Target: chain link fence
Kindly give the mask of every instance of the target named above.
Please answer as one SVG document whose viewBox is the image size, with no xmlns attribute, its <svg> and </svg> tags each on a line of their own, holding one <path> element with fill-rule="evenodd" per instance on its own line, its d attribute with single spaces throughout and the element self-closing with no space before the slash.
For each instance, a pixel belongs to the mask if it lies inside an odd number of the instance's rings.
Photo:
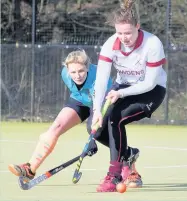
<svg viewBox="0 0 187 201">
<path fill-rule="evenodd" d="M 78 48 L 75 46 L 58 46 L 36 45 L 34 51 L 35 55 L 34 66 L 35 66 L 34 73 L 34 78 L 32 81 L 32 47 L 28 45 L 23 45 L 19 47 L 15 47 L 15 45 L 2 45 L 2 61 L 1 82 L 2 90 L 1 88 L 2 97 L 1 114 L 3 118 L 7 119 L 18 118 L 24 118 L 29 119 L 33 114 L 35 119 L 46 121 L 44 120 L 54 119 L 57 114 L 65 103 L 68 97 L 68 91 L 61 79 L 62 62 L 66 57 L 69 52 Z M 85 49 L 94 64 L 97 62 L 97 54 L 99 50 L 91 46 L 86 48 Z M 31 111 L 32 103 L 34 106 L 34 111 Z M 32 82 L 34 82 L 34 89 L 32 89 Z M 34 97 L 33 104 L 31 101 L 33 95 Z"/>
<path fill-rule="evenodd" d="M 50 121 L 54 119 L 67 100 L 68 96 L 68 91 L 61 79 L 62 62 L 69 52 L 78 48 L 84 48 L 90 57 L 93 63 L 97 64 L 98 54 L 102 45 L 107 38 L 114 33 L 113 29 L 105 24 L 105 18 L 115 7 L 119 6 L 118 1 L 108 0 L 104 2 L 87 0 L 77 1 L 70 0 L 62 1 L 58 0 L 52 1 L 24 1 L 20 0 L 14 1 L 8 1 L 2 0 L 1 27 L 1 115 L 2 119 L 7 120 L 16 119 L 42 121 Z M 165 50 L 168 62 L 165 68 L 168 74 L 168 86 L 167 95 L 162 106 L 155 113 L 149 123 L 156 123 L 187 124 L 187 26 L 187 1 L 185 0 L 160 0 L 154 2 L 150 0 L 142 1 L 137 0 L 136 8 L 139 12 L 141 25 L 143 29 L 155 33 L 162 41 L 165 46 Z"/>
</svg>

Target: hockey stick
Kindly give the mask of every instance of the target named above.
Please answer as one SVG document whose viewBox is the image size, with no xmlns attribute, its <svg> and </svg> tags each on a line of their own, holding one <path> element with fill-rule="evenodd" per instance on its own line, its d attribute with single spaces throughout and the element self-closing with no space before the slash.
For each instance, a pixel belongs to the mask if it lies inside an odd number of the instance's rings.
<svg viewBox="0 0 187 201">
<path fill-rule="evenodd" d="M 89 144 L 90 142 L 94 137 L 94 135 L 97 131 L 99 127 L 99 126 L 98 122 L 92 129 L 92 130 L 89 137 L 88 141 L 85 146 L 82 153 L 79 158 L 79 160 L 77 164 L 77 167 L 74 173 L 73 178 L 72 180 L 75 185 L 80 179 L 82 175 L 82 172 L 80 172 L 80 168 L 84 158 L 86 156 L 88 149 Z M 106 113 L 108 108 L 111 104 L 112 103 L 108 100 L 107 100 L 104 105 L 102 111 L 102 115 L 103 117 Z"/>
<path fill-rule="evenodd" d="M 60 165 L 48 171 L 41 175 L 36 178 L 33 179 L 26 183 L 25 181 L 24 183 L 24 179 L 25 177 L 20 176 L 18 180 L 19 185 L 21 189 L 26 190 L 28 190 L 32 188 L 45 180 L 46 180 L 60 171 L 71 165 L 75 162 L 79 160 L 80 156 L 80 155 L 72 159 L 67 162 Z"/>
</svg>

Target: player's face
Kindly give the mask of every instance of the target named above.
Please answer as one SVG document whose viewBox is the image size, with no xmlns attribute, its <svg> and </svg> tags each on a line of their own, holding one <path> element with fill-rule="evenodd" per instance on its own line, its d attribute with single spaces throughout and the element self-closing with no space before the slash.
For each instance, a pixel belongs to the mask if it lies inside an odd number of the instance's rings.
<svg viewBox="0 0 187 201">
<path fill-rule="evenodd" d="M 86 79 L 88 70 L 87 71 L 87 67 L 85 65 L 77 63 L 71 63 L 69 64 L 68 65 L 68 72 L 70 76 L 75 83 L 79 85 L 83 84 Z"/>
<path fill-rule="evenodd" d="M 138 37 L 138 31 L 140 27 L 140 25 L 138 24 L 135 26 L 130 24 L 126 24 L 122 23 L 124 24 L 115 24 L 116 33 L 122 44 L 123 42 L 124 46 L 129 47 L 133 47 Z"/>
</svg>

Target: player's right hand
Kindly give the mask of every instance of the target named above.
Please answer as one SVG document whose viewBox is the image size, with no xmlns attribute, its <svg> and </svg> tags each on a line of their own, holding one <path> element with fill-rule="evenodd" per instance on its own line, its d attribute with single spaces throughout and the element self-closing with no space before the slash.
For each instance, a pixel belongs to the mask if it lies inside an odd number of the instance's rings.
<svg viewBox="0 0 187 201">
<path fill-rule="evenodd" d="M 108 101 L 109 99 L 111 103 L 115 103 L 120 97 L 120 93 L 118 91 L 112 90 L 107 94 L 106 98 Z"/>
<path fill-rule="evenodd" d="M 92 120 L 92 124 L 91 128 L 93 129 L 96 124 L 98 123 L 100 128 L 101 126 L 102 128 L 103 119 L 102 115 L 100 111 L 94 111 Z"/>
</svg>

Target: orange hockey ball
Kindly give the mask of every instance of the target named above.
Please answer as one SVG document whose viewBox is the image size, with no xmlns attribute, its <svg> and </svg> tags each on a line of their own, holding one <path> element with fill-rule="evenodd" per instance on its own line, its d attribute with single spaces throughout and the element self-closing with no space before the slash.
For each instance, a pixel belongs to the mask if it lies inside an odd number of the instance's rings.
<svg viewBox="0 0 187 201">
<path fill-rule="evenodd" d="M 122 193 L 124 193 L 125 192 L 127 188 L 125 184 L 123 183 L 118 183 L 116 187 L 117 191 L 117 192 Z"/>
</svg>

